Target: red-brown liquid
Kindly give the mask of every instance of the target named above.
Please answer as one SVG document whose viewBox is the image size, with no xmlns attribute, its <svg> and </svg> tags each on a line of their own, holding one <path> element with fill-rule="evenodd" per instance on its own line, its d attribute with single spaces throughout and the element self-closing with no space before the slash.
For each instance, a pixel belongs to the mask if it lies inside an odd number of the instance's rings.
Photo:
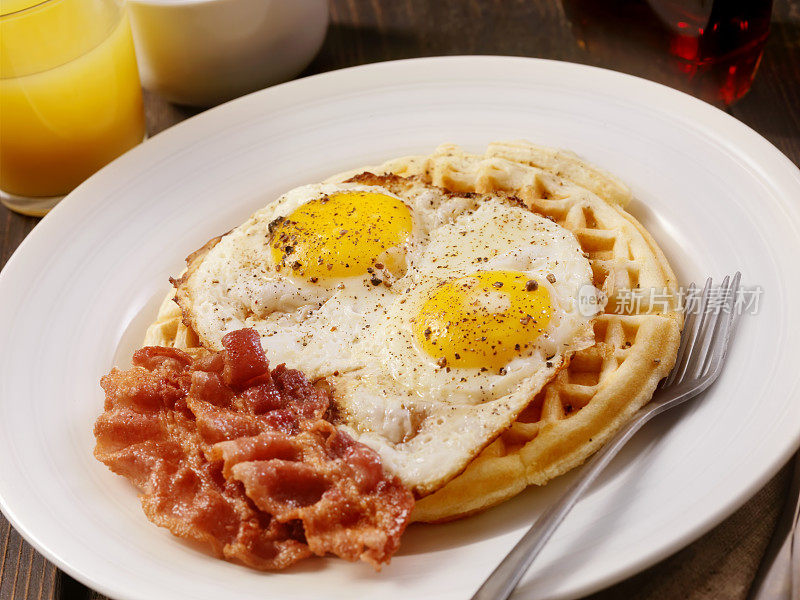
<svg viewBox="0 0 800 600">
<path fill-rule="evenodd" d="M 741 97 L 749 90 L 759 65 L 769 30 L 772 0 L 563 0 L 564 9 L 572 24 L 580 45 L 596 55 L 595 59 L 619 61 L 634 71 L 641 69 L 643 75 L 652 72 L 653 62 L 661 63 L 660 57 L 666 57 L 672 71 L 682 74 L 682 81 L 672 82 L 666 74 L 664 83 L 673 83 L 710 101 L 727 105 Z M 650 71 L 645 69 L 644 61 L 650 61 Z M 631 55 L 641 51 L 639 56 Z"/>
</svg>

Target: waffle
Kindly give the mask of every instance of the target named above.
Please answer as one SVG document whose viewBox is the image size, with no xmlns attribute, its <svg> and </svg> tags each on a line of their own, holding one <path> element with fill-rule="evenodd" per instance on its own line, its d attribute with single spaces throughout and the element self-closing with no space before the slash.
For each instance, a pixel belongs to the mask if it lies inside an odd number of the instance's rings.
<svg viewBox="0 0 800 600">
<path fill-rule="evenodd" d="M 675 302 L 676 280 L 668 262 L 648 232 L 624 208 L 632 197 L 627 187 L 615 177 L 584 162 L 570 152 L 540 147 L 524 142 L 491 143 L 483 155 L 468 154 L 455 145 L 441 145 L 432 155 L 407 157 L 333 176 L 329 181 L 342 181 L 362 172 L 419 177 L 428 183 L 461 192 L 510 192 L 524 201 L 530 208 L 572 231 L 589 259 L 595 284 L 609 298 L 603 312 L 594 320 L 595 345 L 574 354 L 570 362 L 531 402 L 510 428 L 483 450 L 461 474 L 437 491 L 419 500 L 412 516 L 414 521 L 431 522 L 445 521 L 473 514 L 510 498 L 529 485 L 541 485 L 581 464 L 651 397 L 657 383 L 672 369 L 679 343 L 682 316 Z M 156 321 L 147 331 L 145 345 L 173 345 L 190 350 L 199 346 L 196 335 L 181 322 L 181 314 L 170 293 L 163 303 Z M 656 290 L 657 294 L 636 294 L 645 290 Z"/>
</svg>

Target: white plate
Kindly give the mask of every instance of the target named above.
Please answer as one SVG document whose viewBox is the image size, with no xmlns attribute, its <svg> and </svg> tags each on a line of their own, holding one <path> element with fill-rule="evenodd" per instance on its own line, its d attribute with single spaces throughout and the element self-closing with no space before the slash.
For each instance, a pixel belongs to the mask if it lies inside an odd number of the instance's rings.
<svg viewBox="0 0 800 600">
<path fill-rule="evenodd" d="M 800 225 L 800 171 L 759 135 L 724 113 L 676 91 L 640 79 L 583 66 L 530 59 L 491 57 L 450 57 L 370 65 L 309 78 L 256 93 L 203 114 L 154 137 L 98 173 L 63 201 L 28 237 L 0 275 L 0 507 L 18 530 L 60 568 L 105 594 L 124 599 L 229 598 L 468 598 L 539 512 L 571 478 L 567 476 L 542 489 L 532 489 L 481 516 L 443 526 L 411 526 L 393 563 L 377 575 L 364 565 L 335 560 L 311 560 L 284 574 L 264 574 L 213 559 L 147 522 L 132 487 L 92 458 L 92 425 L 103 404 L 97 380 L 115 364 L 126 364 L 166 287 L 167 275 L 179 273 L 185 255 L 289 188 L 350 168 L 410 153 L 425 153 L 447 140 L 480 152 L 488 141 L 521 138 L 573 150 L 627 180 L 638 197 L 631 210 L 659 240 L 683 282 L 742 270 L 746 284 L 764 286 L 758 314 L 742 319 L 724 375 L 703 400 L 658 420 L 641 433 L 562 525 L 518 590 L 518 598 L 572 598 L 611 584 L 663 558 L 716 525 L 763 485 L 800 443 L 798 267 Z"/>
</svg>

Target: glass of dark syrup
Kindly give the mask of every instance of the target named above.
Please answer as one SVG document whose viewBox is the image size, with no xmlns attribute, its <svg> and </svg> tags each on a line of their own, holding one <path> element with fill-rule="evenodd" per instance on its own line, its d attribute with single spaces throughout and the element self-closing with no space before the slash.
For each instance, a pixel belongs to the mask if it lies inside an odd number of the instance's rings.
<svg viewBox="0 0 800 600">
<path fill-rule="evenodd" d="M 608 66 L 620 65 L 623 70 L 659 80 L 694 94 L 715 104 L 726 106 L 741 98 L 750 88 L 759 66 L 769 31 L 773 0 L 561 0 L 580 46 L 597 55 L 592 59 Z"/>
</svg>

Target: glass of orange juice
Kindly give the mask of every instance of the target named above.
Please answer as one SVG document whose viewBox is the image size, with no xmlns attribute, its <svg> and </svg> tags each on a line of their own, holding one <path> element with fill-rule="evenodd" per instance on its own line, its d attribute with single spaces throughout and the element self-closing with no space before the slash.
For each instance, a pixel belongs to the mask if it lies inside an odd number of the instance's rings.
<svg viewBox="0 0 800 600">
<path fill-rule="evenodd" d="M 146 134 L 141 91 L 129 22 L 123 0 L 0 0 L 0 201 L 12 210 L 35 216 L 42 216 L 67 193 L 100 168 L 141 141 Z"/>
</svg>

